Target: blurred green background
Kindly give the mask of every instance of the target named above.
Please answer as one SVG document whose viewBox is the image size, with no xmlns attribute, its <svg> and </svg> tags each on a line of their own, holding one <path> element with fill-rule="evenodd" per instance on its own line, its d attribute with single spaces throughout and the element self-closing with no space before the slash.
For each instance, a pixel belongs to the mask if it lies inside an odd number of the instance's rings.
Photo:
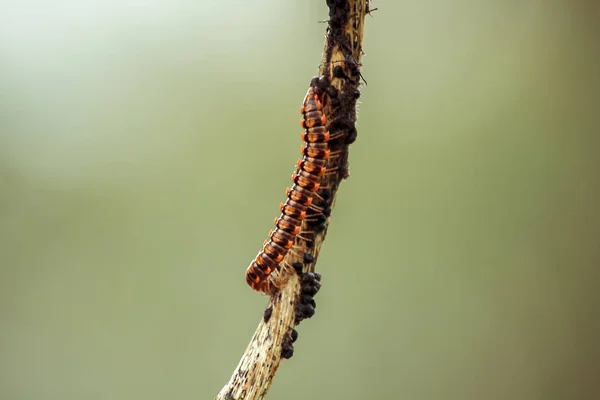
<svg viewBox="0 0 600 400">
<path fill-rule="evenodd" d="M 229 378 L 260 319 L 267 300 L 249 290 L 242 275 L 272 225 L 299 152 L 299 105 L 320 61 L 327 13 L 325 2 L 237 1 L 22 1 L 1 2 L 0 15 L 0 399 L 212 399 Z M 369 85 L 362 88 L 357 141 L 350 149 L 350 179 L 343 183 L 317 270 L 324 275 L 315 318 L 300 325 L 295 357 L 283 362 L 268 399 L 600 399 L 600 335 L 597 269 L 600 263 L 599 179 L 600 77 L 600 6 L 594 1 L 380 1 L 372 2 L 379 10 L 366 20 L 364 75 Z"/>
</svg>

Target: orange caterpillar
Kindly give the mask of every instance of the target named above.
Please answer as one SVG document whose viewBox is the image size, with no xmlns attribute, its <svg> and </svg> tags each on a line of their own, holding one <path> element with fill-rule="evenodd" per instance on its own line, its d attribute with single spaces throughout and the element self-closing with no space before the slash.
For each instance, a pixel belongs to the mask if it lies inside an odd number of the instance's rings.
<svg viewBox="0 0 600 400">
<path fill-rule="evenodd" d="M 301 149 L 303 157 L 297 164 L 297 168 L 292 176 L 293 186 L 286 191 L 287 198 L 286 202 L 280 205 L 281 215 L 275 219 L 275 229 L 271 230 L 269 237 L 256 257 L 246 270 L 246 281 L 254 290 L 265 293 L 270 291 L 269 277 L 272 272 L 278 270 L 281 263 L 295 242 L 296 238 L 300 231 L 302 222 L 306 216 L 306 212 L 320 186 L 319 181 L 326 171 L 326 162 L 330 154 L 328 143 L 330 135 L 325 126 L 326 118 L 322 111 L 323 105 L 323 91 L 318 84 L 320 79 L 314 78 L 301 106 L 300 110 L 303 117 L 300 124 L 304 129 L 301 136 L 304 143 Z"/>
</svg>

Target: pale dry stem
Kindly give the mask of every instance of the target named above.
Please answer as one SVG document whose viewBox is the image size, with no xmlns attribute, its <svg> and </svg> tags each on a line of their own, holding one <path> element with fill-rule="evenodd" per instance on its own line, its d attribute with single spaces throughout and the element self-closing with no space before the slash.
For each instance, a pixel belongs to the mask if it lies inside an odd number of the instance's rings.
<svg viewBox="0 0 600 400">
<path fill-rule="evenodd" d="M 288 338 L 295 325 L 295 305 L 301 291 L 299 276 L 291 269 L 286 268 L 282 272 L 286 281 L 281 290 L 270 298 L 271 315 L 267 322 L 263 318 L 229 381 L 215 398 L 222 400 L 249 400 L 262 399 L 269 389 L 281 362 L 282 342 Z M 331 83 L 339 92 L 340 105 L 334 107 L 330 104 L 325 104 L 324 113 L 329 121 L 345 119 L 354 125 L 356 117 L 356 96 L 360 82 L 359 75 L 352 71 L 352 63 L 357 70 L 360 66 L 364 21 L 365 14 L 368 10 L 368 0 L 329 0 L 330 18 L 321 67 L 320 74 L 328 77 Z M 293 251 L 289 252 L 284 261 L 288 265 L 298 262 L 303 262 L 302 255 L 307 252 L 313 256 L 314 262 L 304 265 L 304 273 L 313 270 L 328 229 L 318 231 L 306 221 L 302 224 L 302 232 L 313 231 L 314 240 L 307 241 L 298 239 Z M 338 173 L 322 176 L 321 186 L 331 188 L 331 208 L 335 205 L 336 193 L 340 183 L 347 175 L 348 144 L 343 140 L 338 140 L 331 153 L 339 152 L 341 156 L 330 158 L 327 168 Z M 346 77 L 334 76 L 333 70 L 336 65 L 342 66 Z"/>
</svg>

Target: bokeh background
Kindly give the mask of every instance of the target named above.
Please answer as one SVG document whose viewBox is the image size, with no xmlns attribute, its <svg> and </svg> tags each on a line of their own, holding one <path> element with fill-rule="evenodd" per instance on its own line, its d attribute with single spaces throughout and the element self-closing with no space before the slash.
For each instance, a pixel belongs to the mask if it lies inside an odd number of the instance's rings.
<svg viewBox="0 0 600 400">
<path fill-rule="evenodd" d="M 19 0 L 0 3 L 0 398 L 7 400 L 44 399 L 212 399 L 228 380 L 258 323 L 267 300 L 249 290 L 242 275 L 270 228 L 299 153 L 299 105 L 320 61 L 327 15 L 325 1 L 179 1 Z M 372 2 L 379 10 L 366 20 L 364 74 L 369 86 L 362 88 L 357 141 L 351 148 L 349 180 L 343 182 L 317 269 L 324 275 L 315 318 L 300 325 L 295 357 L 283 362 L 268 399 L 600 399 L 600 337 L 597 270 L 600 261 L 599 174 L 600 8 L 595 1 L 377 1 Z"/>
</svg>

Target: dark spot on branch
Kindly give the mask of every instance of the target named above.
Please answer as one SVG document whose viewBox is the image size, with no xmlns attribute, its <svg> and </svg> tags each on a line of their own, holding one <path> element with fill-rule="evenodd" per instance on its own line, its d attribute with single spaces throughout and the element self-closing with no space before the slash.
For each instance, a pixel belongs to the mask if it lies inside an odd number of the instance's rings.
<svg viewBox="0 0 600 400">
<path fill-rule="evenodd" d="M 315 313 L 316 303 L 313 297 L 319 291 L 321 284 L 320 285 L 321 275 L 313 272 L 307 272 L 302 275 L 301 284 L 301 293 L 296 303 L 295 308 L 296 315 L 295 320 L 296 324 L 298 324 L 303 320 L 312 317 Z"/>
<path fill-rule="evenodd" d="M 328 95 L 331 99 L 334 99 L 338 97 L 339 93 L 337 89 L 333 86 L 329 86 L 326 91 Z"/>
<path fill-rule="evenodd" d="M 317 294 L 320 289 L 320 283 L 316 282 L 318 283 L 311 285 L 307 285 L 304 289 L 304 293 L 309 294 L 307 295 L 313 296 Z"/>
<path fill-rule="evenodd" d="M 235 400 L 235 398 L 234 398 L 232 393 L 233 389 L 232 389 L 226 393 L 224 397 L 224 400 Z"/>
<path fill-rule="evenodd" d="M 285 337 L 282 342 L 281 355 L 281 357 L 285 359 L 289 359 L 293 356 L 294 352 L 294 347 L 292 343 L 292 341 L 290 337 Z"/>
<path fill-rule="evenodd" d="M 314 308 L 316 308 L 316 303 L 314 299 L 311 295 L 307 294 L 303 294 L 300 299 L 300 303 L 306 306 L 308 305 Z"/>
<path fill-rule="evenodd" d="M 339 78 L 345 78 L 346 76 L 346 75 L 342 67 L 340 66 L 335 66 L 332 71 L 334 77 Z"/>
<path fill-rule="evenodd" d="M 302 275 L 303 271 L 303 264 L 300 262 L 296 262 L 292 263 L 292 266 L 298 275 Z"/>
<path fill-rule="evenodd" d="M 340 131 L 348 132 L 350 129 L 354 129 L 355 124 L 353 120 L 352 120 L 347 117 L 343 117 L 343 116 L 335 119 L 330 122 L 329 126 L 329 130 L 336 133 Z"/>
<path fill-rule="evenodd" d="M 326 91 L 329 86 L 330 88 L 331 83 L 328 77 L 324 75 L 323 75 L 319 77 L 317 81 L 317 88 L 321 90 L 322 91 Z"/>
<path fill-rule="evenodd" d="M 263 317 L 264 322 L 266 323 L 270 320 L 272 313 L 272 306 L 270 306 L 266 309 L 265 309 Z"/>
<path fill-rule="evenodd" d="M 355 127 L 353 126 L 350 130 L 349 128 L 348 134 L 346 138 L 346 144 L 351 144 L 355 142 L 357 137 L 357 131 Z"/>
<path fill-rule="evenodd" d="M 327 225 L 324 221 L 323 223 L 320 223 L 316 228 L 319 233 L 320 233 L 326 230 L 327 229 Z"/>
<path fill-rule="evenodd" d="M 324 188 L 319 191 L 319 194 L 324 200 L 325 201 L 329 200 L 331 198 L 332 194 L 331 190 L 328 188 Z"/>
</svg>

